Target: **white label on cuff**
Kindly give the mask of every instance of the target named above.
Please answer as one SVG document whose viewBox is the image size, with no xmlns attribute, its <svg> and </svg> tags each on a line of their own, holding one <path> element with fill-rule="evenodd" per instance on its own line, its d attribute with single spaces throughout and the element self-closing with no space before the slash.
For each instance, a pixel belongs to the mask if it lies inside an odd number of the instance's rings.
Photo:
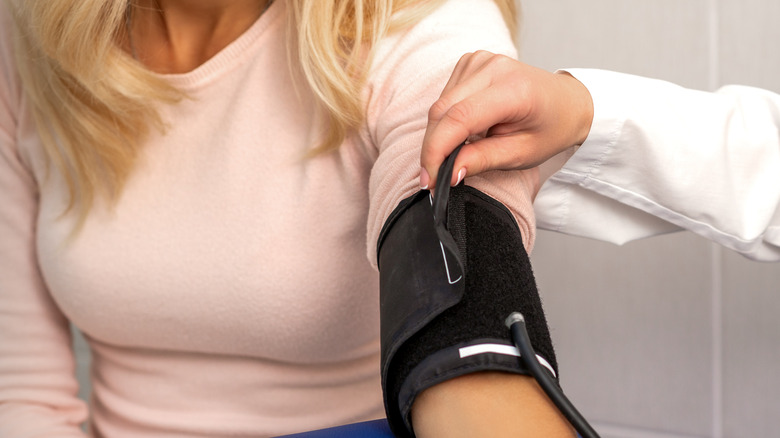
<svg viewBox="0 0 780 438">
<path fill-rule="evenodd" d="M 489 353 L 493 353 L 519 357 L 521 356 L 517 348 L 514 346 L 499 344 L 479 344 L 460 348 L 459 353 L 460 358 L 463 358 L 480 354 Z M 554 370 L 547 360 L 537 354 L 536 357 L 540 364 L 549 370 L 553 376 L 557 376 Z"/>
</svg>

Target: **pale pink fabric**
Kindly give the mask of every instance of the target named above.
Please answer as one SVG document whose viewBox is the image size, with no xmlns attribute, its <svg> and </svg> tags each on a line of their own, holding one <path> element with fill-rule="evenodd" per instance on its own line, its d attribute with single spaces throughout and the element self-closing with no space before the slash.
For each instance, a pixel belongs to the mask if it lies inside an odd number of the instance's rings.
<svg viewBox="0 0 780 438">
<path fill-rule="evenodd" d="M 75 241 L 66 241 L 74 220 L 60 217 L 66 197 L 60 175 L 53 171 L 48 180 L 40 145 L 14 67 L 7 10 L 0 11 L 0 325 L 0 437 L 84 437 L 78 425 L 88 419 L 88 409 L 78 398 L 68 328 L 70 320 L 84 332 L 93 351 L 93 392 L 89 418 L 92 436 L 123 437 L 270 436 L 383 416 L 379 378 L 378 275 L 372 266 L 379 229 L 398 201 L 417 190 L 420 145 L 430 104 L 437 98 L 459 56 L 479 48 L 514 55 L 513 43 L 494 4 L 489 0 L 452 0 L 411 30 L 383 41 L 366 92 L 367 120 L 360 132 L 348 138 L 338 151 L 305 160 L 304 153 L 317 142 L 325 124 L 313 112 L 312 98 L 302 86 L 294 88 L 285 53 L 285 1 L 278 1 L 239 39 L 194 72 L 168 77 L 191 98 L 162 111 L 170 130 L 149 138 L 135 170 L 114 211 L 98 203 Z M 504 173 L 466 180 L 510 205 L 530 246 L 534 228 L 530 195 L 535 187 L 535 174 Z"/>
</svg>

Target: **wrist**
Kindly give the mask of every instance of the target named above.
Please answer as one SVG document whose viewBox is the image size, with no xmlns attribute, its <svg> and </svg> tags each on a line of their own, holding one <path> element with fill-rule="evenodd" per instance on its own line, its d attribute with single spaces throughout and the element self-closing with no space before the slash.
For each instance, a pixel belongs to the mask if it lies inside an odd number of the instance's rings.
<svg viewBox="0 0 780 438">
<path fill-rule="evenodd" d="M 569 73 L 565 71 L 559 70 L 555 74 L 559 76 L 565 88 L 565 92 L 567 96 L 572 113 L 572 121 L 573 125 L 571 146 L 575 146 L 580 145 L 585 142 L 590 132 L 594 115 L 594 107 L 592 97 L 589 91 L 585 85 Z"/>
</svg>

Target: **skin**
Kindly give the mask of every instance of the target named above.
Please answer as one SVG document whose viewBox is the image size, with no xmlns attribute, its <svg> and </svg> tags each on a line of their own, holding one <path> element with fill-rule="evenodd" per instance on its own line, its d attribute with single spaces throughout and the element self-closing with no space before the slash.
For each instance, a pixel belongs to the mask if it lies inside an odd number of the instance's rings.
<svg viewBox="0 0 780 438">
<path fill-rule="evenodd" d="M 136 0 L 131 23 L 131 40 L 141 62 L 152 71 L 159 73 L 185 73 L 193 70 L 204 63 L 244 33 L 259 17 L 265 9 L 268 0 Z"/>
<path fill-rule="evenodd" d="M 577 435 L 566 420 L 549 400 L 533 378 L 500 372 L 482 372 L 462 376 L 429 388 L 418 395 L 412 408 L 412 422 L 417 438 L 447 437 L 452 438 L 492 437 L 497 438 L 535 437 L 558 438 L 571 438 Z"/>
<path fill-rule="evenodd" d="M 464 55 L 456 66 L 440 97 L 430 109 L 427 128 L 422 147 L 420 184 L 422 188 L 435 187 L 438 168 L 447 156 L 460 144 L 468 138 L 471 142 L 462 148 L 456 160 L 451 184 L 455 184 L 460 177 L 473 176 L 489 170 L 507 170 L 532 168 L 561 152 L 586 140 L 593 118 L 593 101 L 585 85 L 566 73 L 551 73 L 522 63 L 505 56 L 480 51 Z"/>
<path fill-rule="evenodd" d="M 573 431 L 532 378 L 496 372 L 485 372 L 460 377 L 432 387 L 420 394 L 413 406 L 413 419 L 417 436 L 421 438 L 433 437 L 518 436 L 573 437 Z M 245 32 L 265 10 L 266 2 L 255 0 L 136 0 L 130 32 L 125 49 L 130 53 L 134 50 L 139 60 L 150 70 L 160 73 L 185 73 L 197 68 Z M 435 134 L 432 145 L 447 144 L 447 139 Z"/>
</svg>

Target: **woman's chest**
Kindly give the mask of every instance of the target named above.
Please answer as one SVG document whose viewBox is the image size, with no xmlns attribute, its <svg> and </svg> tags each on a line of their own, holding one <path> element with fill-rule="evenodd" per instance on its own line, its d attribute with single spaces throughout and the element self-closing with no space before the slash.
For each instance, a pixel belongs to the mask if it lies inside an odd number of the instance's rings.
<svg viewBox="0 0 780 438">
<path fill-rule="evenodd" d="M 294 361 L 327 360 L 362 354 L 361 349 L 375 340 L 378 332 L 378 280 L 366 257 L 367 178 L 370 167 L 355 145 L 345 144 L 339 152 L 304 158 L 313 136 L 309 129 L 273 131 L 225 119 L 218 129 L 204 127 L 195 120 L 175 125 L 166 135 L 151 138 L 114 209 L 96 205 L 79 233 L 69 243 L 67 239 L 73 221 L 59 218 L 64 200 L 55 174 L 42 191 L 38 227 L 39 262 L 50 291 L 66 315 L 87 334 L 102 341 L 125 346 L 247 355 Z"/>
</svg>

